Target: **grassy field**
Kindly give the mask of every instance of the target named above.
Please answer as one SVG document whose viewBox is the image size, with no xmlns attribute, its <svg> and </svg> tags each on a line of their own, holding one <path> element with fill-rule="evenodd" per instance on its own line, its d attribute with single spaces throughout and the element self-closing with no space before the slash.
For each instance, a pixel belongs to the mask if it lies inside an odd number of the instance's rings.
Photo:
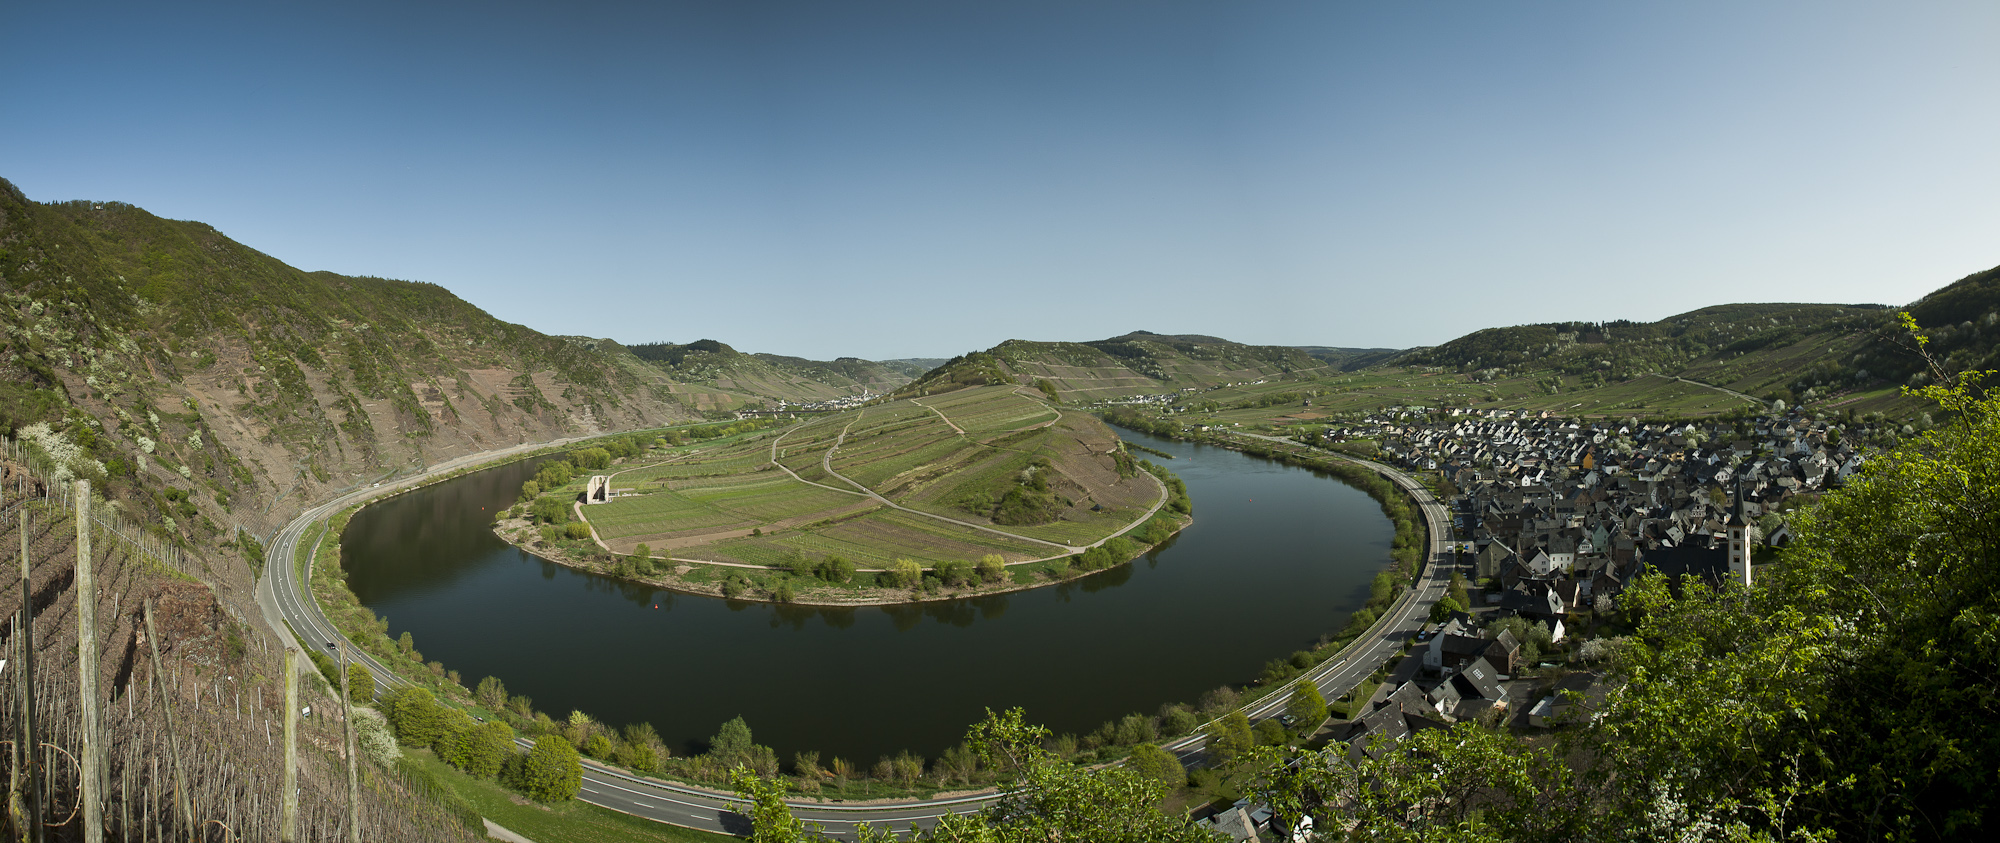
<svg viewBox="0 0 2000 843">
<path fill-rule="evenodd" d="M 483 817 L 539 843 L 722 843 L 740 838 L 663 824 L 577 801 L 547 806 L 522 799 L 496 782 L 470 777 L 439 761 L 428 750 L 412 750 L 409 755 L 440 782 L 468 800 Z"/>
<path fill-rule="evenodd" d="M 639 542 L 677 541 L 671 556 L 771 565 L 799 556 L 841 555 L 863 568 L 885 567 L 898 558 L 971 561 L 996 552 L 1011 562 L 1056 555 L 1061 548 L 944 522 L 938 517 L 985 524 L 988 508 L 1021 483 L 1037 460 L 1063 480 L 1063 500 L 1076 502 L 1062 519 L 1039 525 L 995 527 L 1002 532 L 1065 544 L 1086 545 L 1128 528 L 1156 495 L 1148 479 L 1119 476 L 1107 452 L 1115 442 L 1087 416 L 1068 418 L 1040 398 L 1008 387 L 983 387 L 876 405 L 806 421 L 782 431 L 656 451 L 644 463 L 613 472 L 617 500 L 585 508 L 585 515 L 602 539 L 623 553 Z M 851 486 L 821 468 L 829 453 L 835 471 L 891 501 L 937 518 L 884 508 L 866 512 L 868 497 L 841 492 Z"/>
</svg>

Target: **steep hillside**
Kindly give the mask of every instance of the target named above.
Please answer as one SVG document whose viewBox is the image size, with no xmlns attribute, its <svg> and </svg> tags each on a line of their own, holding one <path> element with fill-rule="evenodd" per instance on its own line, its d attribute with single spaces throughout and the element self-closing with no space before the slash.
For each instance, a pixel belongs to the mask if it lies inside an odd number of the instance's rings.
<svg viewBox="0 0 2000 843">
<path fill-rule="evenodd" d="M 1485 329 L 1434 347 L 1414 349 L 1394 359 L 1397 365 L 1433 367 L 1465 374 L 1482 383 L 1541 373 L 1570 378 L 1583 387 L 1635 381 L 1653 374 L 1686 378 L 1763 399 L 1812 400 L 1837 393 L 1878 392 L 1901 382 L 1918 360 L 1887 340 L 1898 334 L 1893 309 L 1883 305 L 1737 304 L 1708 307 L 1653 322 L 1552 323 Z M 1854 361 L 1873 361 L 1872 369 Z"/>
<path fill-rule="evenodd" d="M 780 402 L 801 403 L 872 393 L 887 393 L 907 383 L 925 371 L 904 363 L 881 363 L 848 357 L 824 362 L 780 355 L 743 353 L 719 341 L 704 339 L 685 344 L 650 343 L 627 346 L 630 353 L 649 365 L 657 382 L 677 399 L 698 411 L 720 411 L 770 406 Z"/>
<path fill-rule="evenodd" d="M 299 270 L 231 240 L 203 223 L 168 220 L 118 202 L 36 203 L 0 180 L 0 325 L 6 346 L 0 364 L 0 430 L 65 454 L 58 470 L 93 479 L 108 498 L 136 514 L 153 514 L 175 537 L 202 545 L 225 537 L 233 524 L 265 536 L 303 502 L 436 460 L 504 445 L 670 422 L 690 416 L 682 404 L 600 348 L 501 322 L 436 285 Z"/>
<path fill-rule="evenodd" d="M 1040 342 L 1009 340 L 989 350 L 957 357 L 901 390 L 906 394 L 927 394 L 989 383 L 1046 384 L 1061 401 L 1089 401 L 1272 378 L 1303 379 L 1337 372 L 1337 368 L 1297 348 L 1244 345 L 1213 337 L 1190 335 L 1162 335 L 1141 331 L 1094 342 Z"/>
<path fill-rule="evenodd" d="M 1318 346 L 1298 346 L 1299 349 L 1341 371 L 1355 371 L 1386 362 L 1401 353 L 1401 349 L 1390 349 L 1376 348 L 1371 349 L 1341 348 Z"/>
</svg>

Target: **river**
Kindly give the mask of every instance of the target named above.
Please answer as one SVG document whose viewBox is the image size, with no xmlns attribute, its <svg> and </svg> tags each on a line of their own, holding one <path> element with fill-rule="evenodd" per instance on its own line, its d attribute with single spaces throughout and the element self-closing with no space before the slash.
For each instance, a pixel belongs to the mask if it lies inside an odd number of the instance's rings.
<svg viewBox="0 0 2000 843">
<path fill-rule="evenodd" d="M 1372 498 L 1324 475 L 1229 451 L 1119 430 L 1123 438 L 1177 455 L 1163 462 L 1189 485 L 1196 521 L 1173 541 L 1132 563 L 1062 585 L 984 598 L 894 607 L 834 608 L 782 606 L 684 595 L 584 574 L 541 560 L 500 541 L 488 528 L 494 510 L 509 505 L 538 462 L 528 461 L 477 472 L 371 505 L 354 516 L 343 536 L 342 563 L 362 604 L 387 617 L 392 638 L 409 631 L 423 656 L 460 672 L 468 688 L 491 674 L 559 720 L 575 708 L 609 724 L 649 721 L 677 754 L 695 750 L 727 719 L 740 715 L 786 762 L 800 749 L 866 764 L 904 748 L 931 757 L 958 741 L 987 708 L 1024 707 L 1031 721 L 1080 735 L 1111 718 L 1195 699 L 1209 688 L 1253 679 L 1267 660 L 1287 655 L 1340 626 L 1367 598 L 1369 580 L 1388 563 L 1392 528 Z"/>
</svg>

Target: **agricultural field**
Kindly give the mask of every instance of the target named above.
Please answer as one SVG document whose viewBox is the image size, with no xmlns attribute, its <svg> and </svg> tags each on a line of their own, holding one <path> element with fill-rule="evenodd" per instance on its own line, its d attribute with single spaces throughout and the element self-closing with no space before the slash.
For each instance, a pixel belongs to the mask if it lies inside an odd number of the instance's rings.
<svg viewBox="0 0 2000 843">
<path fill-rule="evenodd" d="M 658 556 L 760 565 L 786 564 L 800 557 L 841 557 L 863 568 L 886 567 L 896 559 L 972 561 L 993 553 L 1011 563 L 1063 555 L 1067 546 L 1087 546 L 1129 529 L 1163 498 L 1154 480 L 1113 455 L 1119 448 L 1116 436 L 1087 414 L 1058 411 L 1033 391 L 995 385 L 883 403 L 730 440 L 662 450 L 607 471 L 616 499 L 581 508 L 598 539 L 614 553 L 629 554 L 642 542 Z M 1009 512 L 1008 524 L 996 523 L 994 514 L 1009 495 L 1031 495 L 1037 505 Z M 581 478 L 555 494 L 572 497 L 582 489 Z"/>
</svg>

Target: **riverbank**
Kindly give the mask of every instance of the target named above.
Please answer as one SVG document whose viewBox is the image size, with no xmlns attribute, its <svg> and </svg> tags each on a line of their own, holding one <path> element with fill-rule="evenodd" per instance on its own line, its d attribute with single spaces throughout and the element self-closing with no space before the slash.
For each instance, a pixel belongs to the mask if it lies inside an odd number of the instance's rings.
<svg viewBox="0 0 2000 843">
<path fill-rule="evenodd" d="M 827 607 L 885 606 L 942 602 L 1007 594 L 1062 584 L 1139 559 L 1169 541 L 1195 522 L 1192 516 L 1158 511 L 1151 519 L 1100 546 L 1108 549 L 1116 541 L 1130 546 L 1112 549 L 1090 561 L 1082 561 L 1093 553 L 1054 556 L 1003 564 L 996 574 L 984 573 L 975 562 L 919 568 L 915 585 L 886 585 L 883 579 L 898 576 L 897 572 L 873 568 L 831 569 L 821 560 L 805 560 L 795 568 L 667 557 L 623 557 L 610 554 L 591 540 L 547 541 L 529 518 L 503 517 L 492 525 L 495 536 L 539 559 L 585 573 L 680 593 L 739 601 Z M 640 573 L 642 565 L 653 573 Z"/>
</svg>

